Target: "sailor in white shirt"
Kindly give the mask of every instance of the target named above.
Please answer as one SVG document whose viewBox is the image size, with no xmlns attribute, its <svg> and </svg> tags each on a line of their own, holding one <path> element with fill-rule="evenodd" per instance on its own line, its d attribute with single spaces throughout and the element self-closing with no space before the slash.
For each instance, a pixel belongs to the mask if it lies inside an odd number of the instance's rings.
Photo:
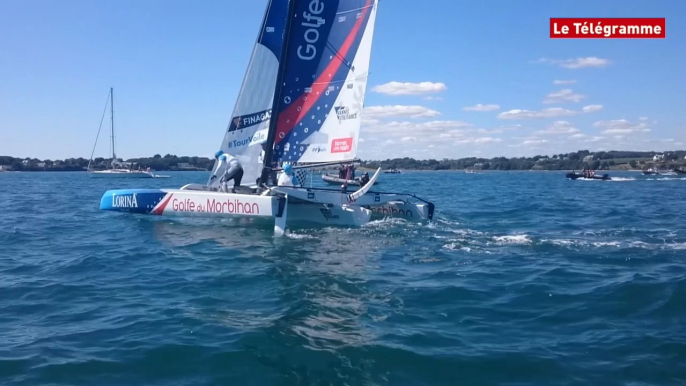
<svg viewBox="0 0 686 386">
<path fill-rule="evenodd" d="M 215 155 L 215 157 L 218 161 L 217 166 L 210 180 L 212 181 L 217 178 L 218 173 L 221 168 L 226 168 L 220 180 L 220 191 L 229 192 L 228 185 L 228 181 L 234 179 L 234 185 L 230 192 L 235 193 L 235 189 L 240 185 L 244 173 L 242 167 L 237 159 L 229 154 L 225 153 L 220 149 Z"/>
<path fill-rule="evenodd" d="M 278 186 L 297 186 L 298 184 L 297 178 L 294 176 L 292 167 L 290 163 L 286 163 L 283 167 L 283 171 L 279 174 L 278 181 Z"/>
</svg>

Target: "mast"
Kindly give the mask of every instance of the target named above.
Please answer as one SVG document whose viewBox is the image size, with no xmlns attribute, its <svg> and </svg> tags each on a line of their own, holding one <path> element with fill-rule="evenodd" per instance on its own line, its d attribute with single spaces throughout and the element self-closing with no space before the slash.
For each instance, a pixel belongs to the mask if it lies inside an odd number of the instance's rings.
<svg viewBox="0 0 686 386">
<path fill-rule="evenodd" d="M 296 0 L 290 0 L 287 13 L 287 17 L 284 32 L 284 37 L 276 81 L 276 89 L 274 95 L 272 106 L 272 111 L 266 143 L 262 171 L 258 185 L 263 185 L 267 181 L 273 159 L 273 150 L 276 134 L 278 119 L 274 119 L 278 114 L 277 108 L 282 97 L 283 87 L 283 78 L 285 77 L 286 61 L 291 32 L 291 27 Z"/>
<path fill-rule="evenodd" d="M 112 163 L 114 166 L 115 160 L 116 162 L 115 145 L 114 127 L 113 110 L 113 88 L 111 88 L 111 100 L 110 98 L 111 104 L 111 133 L 112 153 Z"/>
</svg>

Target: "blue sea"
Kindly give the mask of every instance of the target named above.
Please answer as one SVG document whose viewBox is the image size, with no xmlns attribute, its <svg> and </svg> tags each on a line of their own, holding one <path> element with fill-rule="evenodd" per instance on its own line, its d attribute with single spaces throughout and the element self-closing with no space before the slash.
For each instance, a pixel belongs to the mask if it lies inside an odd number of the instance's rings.
<svg viewBox="0 0 686 386">
<path fill-rule="evenodd" d="M 630 385 L 685 385 L 686 375 L 686 178 L 612 171 L 616 181 L 568 181 L 562 172 L 413 172 L 381 176 L 380 191 L 410 191 L 436 202 L 438 216 L 433 224 L 408 223 L 398 220 L 379 220 L 359 229 L 323 228 L 290 230 L 285 238 L 274 238 L 270 226 L 248 227 L 221 220 L 170 219 L 99 211 L 99 199 L 106 189 L 130 187 L 177 187 L 190 182 L 206 182 L 207 172 L 169 172 L 170 178 L 143 180 L 89 179 L 85 173 L 0 173 L 0 385 Z"/>
</svg>

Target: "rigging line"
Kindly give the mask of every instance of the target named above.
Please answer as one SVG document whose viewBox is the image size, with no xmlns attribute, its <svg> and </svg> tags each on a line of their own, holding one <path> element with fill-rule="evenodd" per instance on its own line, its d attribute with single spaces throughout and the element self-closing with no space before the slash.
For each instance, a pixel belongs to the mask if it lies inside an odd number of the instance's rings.
<svg viewBox="0 0 686 386">
<path fill-rule="evenodd" d="M 339 60 L 350 69 L 354 71 L 354 69 L 351 62 L 347 61 L 331 43 L 327 40 L 326 46 L 330 49 Z M 351 13 L 356 11 L 365 10 L 369 8 L 373 7 L 373 5 L 368 6 L 342 12 L 337 13 L 336 15 L 346 14 Z"/>
<path fill-rule="evenodd" d="M 109 101 L 110 97 L 110 92 L 108 92 L 108 96 L 106 101 L 105 106 L 101 120 L 101 122 L 96 136 L 96 140 L 92 150 L 91 156 L 88 164 L 87 169 L 90 169 L 90 164 L 93 158 L 93 156 L 97 143 L 104 119 L 105 114 L 107 109 L 107 105 Z"/>
<path fill-rule="evenodd" d="M 333 52 L 335 57 L 336 57 L 346 66 L 350 69 L 354 71 L 352 67 L 352 63 L 351 63 L 345 59 L 335 47 L 335 46 L 328 41 L 327 40 L 326 46 Z"/>
</svg>

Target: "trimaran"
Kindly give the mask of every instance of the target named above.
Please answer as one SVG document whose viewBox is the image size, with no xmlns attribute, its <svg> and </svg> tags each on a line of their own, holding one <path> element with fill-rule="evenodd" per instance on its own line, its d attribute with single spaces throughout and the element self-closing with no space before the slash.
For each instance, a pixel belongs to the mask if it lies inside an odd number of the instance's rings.
<svg viewBox="0 0 686 386">
<path fill-rule="evenodd" d="M 235 193 L 219 192 L 217 180 L 202 184 L 189 184 L 177 189 L 137 189 L 109 190 L 101 198 L 100 209 L 105 210 L 154 215 L 273 219 L 275 234 L 284 234 L 287 225 L 306 223 L 345 226 L 360 226 L 370 221 L 373 215 L 399 217 L 411 220 L 432 221 L 434 213 L 434 204 L 411 194 L 370 191 L 381 171 L 380 167 L 366 185 L 354 191 L 300 186 L 274 186 L 269 175 L 286 162 L 293 163 L 295 169 L 306 170 L 323 166 L 354 162 L 356 157 L 378 0 L 269 0 L 265 14 L 221 149 L 239 159 L 244 169 L 243 184 Z"/>
</svg>

